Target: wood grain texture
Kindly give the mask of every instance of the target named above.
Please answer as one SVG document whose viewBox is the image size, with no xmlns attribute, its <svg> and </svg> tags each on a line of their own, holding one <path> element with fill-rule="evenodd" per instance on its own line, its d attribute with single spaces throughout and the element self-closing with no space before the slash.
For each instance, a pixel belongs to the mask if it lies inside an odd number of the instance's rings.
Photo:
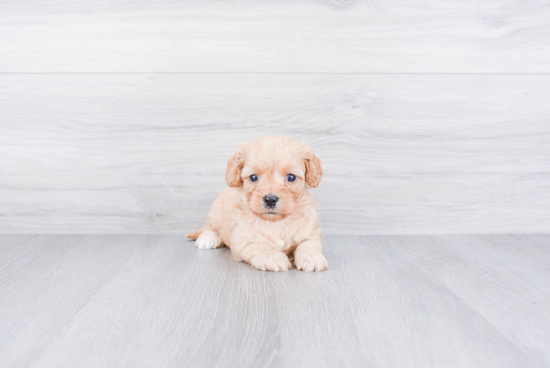
<svg viewBox="0 0 550 368">
<path fill-rule="evenodd" d="M 322 160 L 325 175 L 319 188 L 312 191 L 320 203 L 321 226 L 327 234 L 549 232 L 550 224 L 550 75 L 341 75 L 181 74 L 169 75 L 0 75 L 0 232 L 55 233 L 183 233 L 201 226 L 215 197 L 225 187 L 224 176 L 226 162 L 240 142 L 275 133 L 306 140 Z"/>
<path fill-rule="evenodd" d="M 538 322 L 547 319 L 550 315 L 550 295 L 548 288 L 550 241 L 548 237 L 539 238 L 514 235 L 496 237 L 486 236 L 478 236 L 451 237 L 445 236 L 434 237 L 422 236 L 408 248 L 417 256 L 430 252 L 430 259 L 438 259 L 437 263 L 424 260 L 418 261 L 459 296 L 480 313 L 484 319 L 506 335 L 509 340 L 527 351 L 534 347 L 532 354 L 541 356 L 550 344 L 550 324 Z M 500 303 L 504 308 L 495 308 L 494 303 Z"/>
<path fill-rule="evenodd" d="M 147 237 L 85 236 L 35 236 L 29 239 L 18 236 L 2 235 L 0 239 L 0 333 L 0 367 L 27 367 L 42 354 L 45 347 L 56 340 L 57 336 L 75 317 L 111 276 L 130 256 L 135 248 L 145 241 Z"/>
<path fill-rule="evenodd" d="M 7 258 L 0 258 L 0 366 L 13 367 L 128 367 L 179 367 L 183 365 L 195 367 L 335 367 L 396 366 L 405 367 L 547 367 L 550 360 L 550 236 L 324 236 L 325 253 L 332 267 L 324 273 L 308 274 L 294 270 L 284 273 L 264 273 L 231 259 L 228 249 L 199 251 L 181 236 L 12 236 L 2 235 L 0 249 Z"/>
<path fill-rule="evenodd" d="M 40 73 L 51 72 L 268 72 L 309 73 L 314 72 L 365 73 L 550 73 L 550 3 L 546 1 L 418 1 L 348 0 L 268 1 L 112 1 L 104 0 L 73 2 L 26 0 L 22 1 L 3 1 L 0 5 L 0 72 Z"/>
</svg>

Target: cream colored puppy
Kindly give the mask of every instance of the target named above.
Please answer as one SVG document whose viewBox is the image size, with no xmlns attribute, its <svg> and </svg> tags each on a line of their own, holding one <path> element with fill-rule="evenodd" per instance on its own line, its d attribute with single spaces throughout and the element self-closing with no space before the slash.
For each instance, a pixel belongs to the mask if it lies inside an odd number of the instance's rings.
<svg viewBox="0 0 550 368">
<path fill-rule="evenodd" d="M 237 258 L 250 264 L 257 269 L 266 271 L 287 271 L 291 266 L 289 256 L 293 255 L 296 268 L 307 272 L 327 270 L 328 263 L 322 252 L 321 231 L 318 227 L 317 203 L 311 194 L 306 190 L 310 187 L 317 187 L 321 180 L 322 174 L 321 162 L 306 144 L 301 144 L 289 138 L 280 136 L 267 136 L 240 145 L 237 151 L 227 164 L 226 181 L 229 187 L 224 190 L 214 202 L 203 229 L 187 234 L 190 239 L 196 239 L 196 246 L 200 249 L 211 249 L 226 245 Z"/>
</svg>

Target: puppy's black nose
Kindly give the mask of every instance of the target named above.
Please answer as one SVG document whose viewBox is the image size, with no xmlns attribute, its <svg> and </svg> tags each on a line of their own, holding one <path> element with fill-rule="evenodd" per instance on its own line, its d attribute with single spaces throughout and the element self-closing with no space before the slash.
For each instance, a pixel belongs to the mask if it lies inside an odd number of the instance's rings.
<svg viewBox="0 0 550 368">
<path fill-rule="evenodd" d="M 277 196 L 269 194 L 269 195 L 264 196 L 263 200 L 266 207 L 271 208 L 275 207 L 276 204 L 279 199 Z"/>
</svg>

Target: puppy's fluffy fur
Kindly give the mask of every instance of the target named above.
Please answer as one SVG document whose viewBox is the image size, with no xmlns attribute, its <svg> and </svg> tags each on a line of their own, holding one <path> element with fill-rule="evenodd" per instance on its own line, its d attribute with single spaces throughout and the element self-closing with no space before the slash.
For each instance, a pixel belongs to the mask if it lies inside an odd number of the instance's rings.
<svg viewBox="0 0 550 368">
<path fill-rule="evenodd" d="M 297 269 L 307 271 L 322 271 L 328 269 L 328 263 L 322 252 L 321 231 L 318 227 L 317 203 L 307 189 L 319 185 L 322 175 L 321 161 L 311 151 L 307 145 L 282 136 L 267 136 L 240 145 L 236 153 L 227 163 L 226 180 L 228 187 L 218 197 L 213 204 L 204 228 L 186 235 L 190 238 L 196 240 L 196 246 L 200 249 L 211 249 L 226 245 L 237 258 L 250 264 L 257 269 L 266 271 L 285 271 L 292 267 L 288 256 L 294 256 L 294 263 Z M 268 207 L 263 199 L 267 195 L 279 197 L 274 208 Z M 295 181 L 289 180 L 289 174 L 295 175 Z"/>
</svg>

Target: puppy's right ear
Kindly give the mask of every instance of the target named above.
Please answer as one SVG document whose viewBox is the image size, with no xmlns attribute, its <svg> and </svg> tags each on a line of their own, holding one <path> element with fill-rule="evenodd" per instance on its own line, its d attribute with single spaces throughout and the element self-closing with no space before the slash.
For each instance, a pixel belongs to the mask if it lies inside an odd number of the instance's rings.
<svg viewBox="0 0 550 368">
<path fill-rule="evenodd" d="M 244 165 L 246 153 L 247 153 L 247 143 L 241 143 L 237 151 L 229 161 L 228 159 L 225 179 L 229 187 L 237 187 L 242 186 L 243 182 L 241 176 L 242 169 Z"/>
</svg>

